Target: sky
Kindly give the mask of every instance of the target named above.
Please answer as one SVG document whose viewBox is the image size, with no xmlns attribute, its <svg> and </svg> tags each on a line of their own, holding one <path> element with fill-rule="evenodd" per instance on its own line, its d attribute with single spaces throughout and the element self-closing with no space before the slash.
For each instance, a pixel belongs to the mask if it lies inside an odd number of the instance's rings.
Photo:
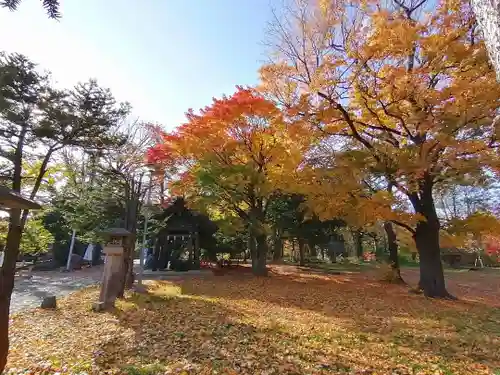
<svg viewBox="0 0 500 375">
<path fill-rule="evenodd" d="M 71 0 L 61 1 L 62 20 L 58 21 L 48 19 L 39 0 L 23 0 L 17 11 L 13 12 L 0 8 L 0 50 L 23 53 L 43 68 L 51 71 L 55 82 L 64 87 L 71 87 L 78 82 L 96 78 L 101 86 L 110 88 L 118 100 L 131 102 L 134 116 L 142 121 L 160 123 L 168 130 L 184 122 L 184 114 L 189 108 L 198 109 L 211 103 L 211 98 L 234 92 L 236 85 L 254 85 L 258 79 L 257 69 L 265 59 L 263 43 L 267 23 L 271 16 L 271 0 Z"/>
</svg>

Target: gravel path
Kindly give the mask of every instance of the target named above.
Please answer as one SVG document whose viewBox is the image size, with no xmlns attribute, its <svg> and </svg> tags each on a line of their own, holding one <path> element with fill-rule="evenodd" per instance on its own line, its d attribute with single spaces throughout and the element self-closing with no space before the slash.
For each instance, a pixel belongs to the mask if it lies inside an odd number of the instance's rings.
<svg viewBox="0 0 500 375">
<path fill-rule="evenodd" d="M 16 277 L 14 289 L 11 300 L 11 305 L 10 309 L 11 313 L 18 312 L 22 310 L 38 307 L 44 297 L 52 295 L 59 296 L 63 296 L 83 288 L 101 282 L 102 266 L 98 266 L 90 268 L 74 271 L 70 273 L 63 273 L 59 271 L 39 271 L 33 272 L 31 278 L 21 276 Z"/>
</svg>

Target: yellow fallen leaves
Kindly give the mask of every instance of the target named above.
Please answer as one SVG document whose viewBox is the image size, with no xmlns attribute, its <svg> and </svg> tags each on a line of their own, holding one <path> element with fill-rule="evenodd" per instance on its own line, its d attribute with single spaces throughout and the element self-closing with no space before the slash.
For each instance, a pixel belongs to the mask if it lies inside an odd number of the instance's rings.
<svg viewBox="0 0 500 375">
<path fill-rule="evenodd" d="M 479 302 L 464 301 L 454 302 L 435 301 L 408 294 L 404 287 L 379 284 L 372 275 L 360 274 L 338 275 L 308 274 L 289 267 L 278 267 L 270 278 L 255 278 L 245 275 L 230 275 L 172 282 L 157 282 L 150 284 L 147 295 L 129 295 L 126 300 L 118 302 L 115 311 L 97 314 L 90 311 L 91 302 L 97 299 L 97 289 L 90 288 L 70 296 L 61 302 L 57 311 L 36 310 L 14 316 L 11 327 L 11 352 L 8 365 L 12 373 L 24 373 L 27 368 L 34 374 L 70 373 L 149 374 L 441 374 L 493 374 L 495 369 L 500 367 L 500 312 L 497 306 L 488 306 L 485 301 L 492 301 L 490 292 Z M 500 277 L 490 274 L 489 287 L 498 285 Z M 464 275 L 455 276 L 460 283 L 450 287 L 463 288 Z M 484 274 L 479 276 L 468 275 L 470 284 L 480 288 L 470 277 L 479 277 L 483 283 Z"/>
</svg>

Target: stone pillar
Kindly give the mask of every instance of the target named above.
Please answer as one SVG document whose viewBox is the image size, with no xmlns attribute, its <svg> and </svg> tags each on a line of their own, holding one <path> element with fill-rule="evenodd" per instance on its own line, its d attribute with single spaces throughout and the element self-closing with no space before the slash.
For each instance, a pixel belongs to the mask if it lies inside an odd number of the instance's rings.
<svg viewBox="0 0 500 375">
<path fill-rule="evenodd" d="M 120 290 L 120 284 L 122 280 L 124 248 L 125 239 L 130 233 L 122 228 L 108 230 L 102 234 L 109 236 L 108 242 L 103 249 L 103 253 L 105 254 L 105 262 L 101 285 L 101 289 L 99 299 L 93 306 L 94 311 L 100 311 L 114 306 L 115 301 Z"/>
<path fill-rule="evenodd" d="M 120 287 L 119 283 L 121 279 L 120 274 L 123 263 L 123 258 L 124 250 L 122 246 L 108 246 L 103 249 L 105 256 L 105 262 L 100 294 L 99 298 L 99 302 L 104 304 L 103 308 L 113 307 Z"/>
</svg>

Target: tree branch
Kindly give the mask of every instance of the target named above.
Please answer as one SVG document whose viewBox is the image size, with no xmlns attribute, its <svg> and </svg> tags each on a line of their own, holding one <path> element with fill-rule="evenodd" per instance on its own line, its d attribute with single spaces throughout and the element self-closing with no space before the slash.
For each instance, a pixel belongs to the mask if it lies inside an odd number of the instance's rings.
<svg viewBox="0 0 500 375">
<path fill-rule="evenodd" d="M 415 235 L 416 231 L 410 226 L 397 220 L 391 220 L 391 222 L 403 228 L 404 228 L 414 235 Z"/>
</svg>

